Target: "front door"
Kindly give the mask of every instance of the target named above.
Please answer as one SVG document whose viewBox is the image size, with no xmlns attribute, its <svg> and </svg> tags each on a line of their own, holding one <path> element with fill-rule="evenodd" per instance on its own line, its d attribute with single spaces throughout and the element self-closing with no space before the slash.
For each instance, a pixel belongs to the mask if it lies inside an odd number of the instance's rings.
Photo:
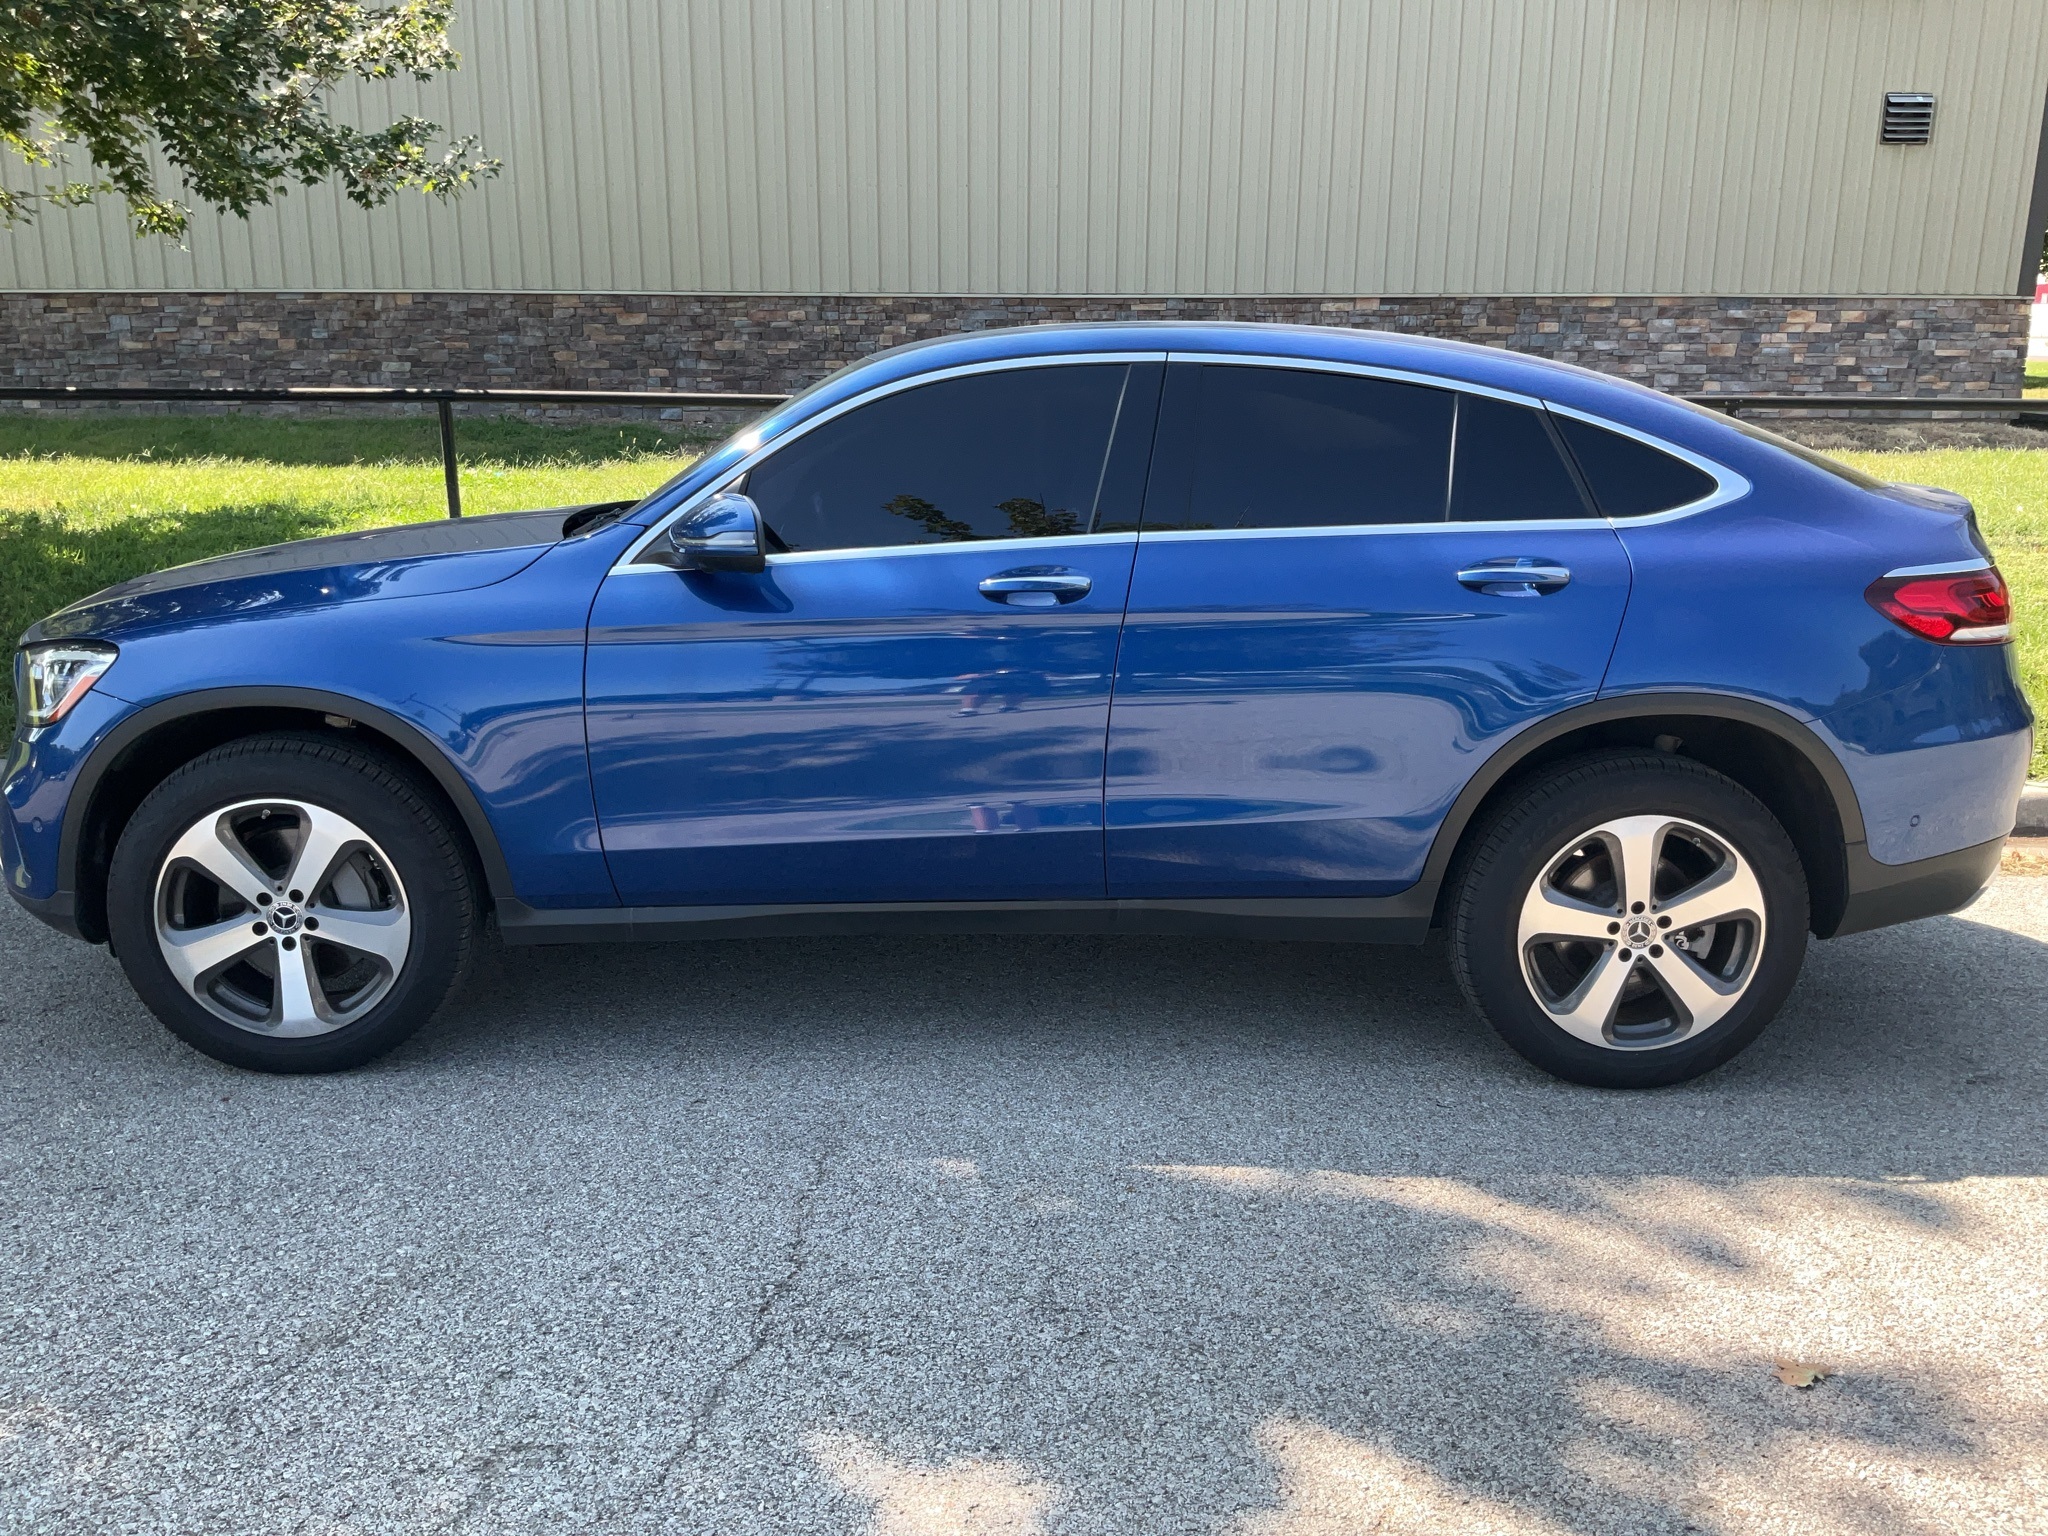
<svg viewBox="0 0 2048 1536">
<path fill-rule="evenodd" d="M 1170 368 L 1119 663 L 1107 780 L 1109 891 L 1120 898 L 1357 897 L 1392 894 L 1414 884 L 1451 802 L 1496 745 L 1534 720 L 1597 694 L 1630 588 L 1627 561 L 1614 531 L 1595 514 L 1544 410 L 1530 402 L 1342 372 L 1176 361 Z"/>
<path fill-rule="evenodd" d="M 604 852 L 627 905 L 752 904 L 1101 898 L 1104 888 L 1101 790 L 1110 689 L 1161 370 L 1156 362 L 1017 365 L 904 388 L 798 431 L 750 467 L 744 484 L 782 548 L 759 576 L 624 566 L 603 583 L 591 617 L 587 691 L 589 746 Z"/>
</svg>

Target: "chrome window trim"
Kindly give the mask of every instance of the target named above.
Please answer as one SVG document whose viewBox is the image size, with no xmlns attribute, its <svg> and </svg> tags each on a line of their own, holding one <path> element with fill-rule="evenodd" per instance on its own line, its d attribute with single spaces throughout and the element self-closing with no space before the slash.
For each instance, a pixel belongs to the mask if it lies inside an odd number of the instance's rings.
<svg viewBox="0 0 2048 1536">
<path fill-rule="evenodd" d="M 840 549 L 770 553 L 765 557 L 769 566 L 874 558 L 883 556 L 918 555 L 972 550 L 1007 551 L 1021 549 L 1026 551 L 1070 547 L 1100 547 L 1134 543 L 1138 536 L 1134 530 L 1097 534 L 1076 534 L 979 540 L 940 541 L 910 545 L 889 545 Z M 664 571 L 665 567 L 648 565 L 645 570 Z"/>
<path fill-rule="evenodd" d="M 640 555 L 668 525 L 725 488 L 784 445 L 859 406 L 920 385 L 989 372 L 1044 366 L 1156 362 L 1261 367 L 1348 374 L 1478 395 L 1562 415 L 1631 438 L 1685 462 L 1713 479 L 1717 489 L 1705 497 L 1654 514 L 1617 518 L 1382 523 L 1270 529 L 1160 530 L 1140 534 L 1147 539 L 1180 541 L 1248 537 L 1310 537 L 1465 530 L 1542 532 L 1594 528 L 1624 529 L 1659 524 L 1697 515 L 1749 495 L 1753 485 L 1737 471 L 1649 432 L 1541 397 L 1445 376 L 1364 363 L 1273 354 L 1147 351 L 1063 353 L 959 365 L 892 381 L 851 397 L 751 451 L 736 467 L 659 519 L 619 557 L 610 574 L 672 574 L 667 566 L 636 564 Z M 1036 539 L 964 541 L 771 554 L 768 562 L 865 557 L 956 547 L 967 542 L 996 547 L 1039 547 L 1141 535 L 1092 534 Z"/>
<path fill-rule="evenodd" d="M 1908 578 L 1966 574 L 1993 569 L 1993 561 L 1980 557 L 1952 562 L 1901 567 L 1885 572 L 1882 579 Z"/>
<path fill-rule="evenodd" d="M 1233 529 L 1162 529 L 1142 533 L 1143 542 L 1177 542 L 1249 538 L 1350 537 L 1398 534 L 1474 532 L 1488 533 L 1608 530 L 1616 525 L 1604 518 L 1575 519 L 1444 521 Z"/>
<path fill-rule="evenodd" d="M 652 573 L 674 575 L 669 566 L 636 564 L 641 554 L 669 525 L 733 483 L 771 455 L 815 429 L 863 405 L 922 385 L 991 372 L 1050 366 L 1166 362 L 1169 353 L 1156 351 L 1084 352 L 1001 359 L 937 369 L 877 385 L 803 421 L 770 442 L 753 446 L 739 464 L 659 518 L 618 558 L 608 575 Z M 770 563 L 796 558 L 893 554 L 922 549 L 955 548 L 964 543 L 997 545 L 1042 544 L 1073 538 L 1093 543 L 1111 535 L 1087 534 L 1040 539 L 955 541 L 836 550 L 806 551 L 768 555 Z"/>
</svg>

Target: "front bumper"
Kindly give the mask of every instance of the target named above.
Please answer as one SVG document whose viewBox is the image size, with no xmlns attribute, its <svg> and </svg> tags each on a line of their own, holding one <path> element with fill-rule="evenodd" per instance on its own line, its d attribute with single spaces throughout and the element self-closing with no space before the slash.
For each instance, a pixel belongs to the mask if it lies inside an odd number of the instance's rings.
<svg viewBox="0 0 2048 1536">
<path fill-rule="evenodd" d="M 79 805 L 72 802 L 82 768 L 110 729 L 135 709 L 131 703 L 96 688 L 87 693 L 60 723 L 34 732 L 18 728 L 0 779 L 0 874 L 10 894 L 28 911 L 73 937 L 88 937 L 77 927 L 71 864 L 76 854 L 66 843 L 67 827 L 75 840 Z"/>
</svg>

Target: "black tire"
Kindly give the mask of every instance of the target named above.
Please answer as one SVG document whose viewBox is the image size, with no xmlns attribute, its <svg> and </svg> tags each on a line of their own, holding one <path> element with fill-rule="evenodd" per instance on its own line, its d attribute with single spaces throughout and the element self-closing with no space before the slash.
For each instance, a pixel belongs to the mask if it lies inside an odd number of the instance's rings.
<svg viewBox="0 0 2048 1536">
<path fill-rule="evenodd" d="M 1565 1081 L 1605 1088 L 1645 1088 L 1681 1083 L 1715 1069 L 1748 1046 L 1776 1015 L 1797 979 L 1807 944 L 1809 909 L 1805 870 L 1788 835 L 1764 805 L 1740 785 L 1695 761 L 1675 755 L 1611 752 L 1565 760 L 1527 784 L 1470 840 L 1453 877 L 1447 923 L 1451 963 L 1462 993 L 1510 1046 L 1532 1063 Z M 1725 1017 L 1669 1043 L 1593 1044 L 1567 1031 L 1537 997 L 1524 968 L 1520 929 L 1524 899 L 1588 830 L 1631 815 L 1682 818 L 1720 840 L 1747 865 L 1763 895 L 1761 938 L 1746 963 L 1747 987 Z"/>
<path fill-rule="evenodd" d="M 209 1056 L 234 1066 L 273 1073 L 334 1072 L 362 1066 L 396 1047 L 431 1017 L 464 975 L 475 947 L 478 923 L 474 886 L 465 850 L 432 800 L 401 767 L 381 754 L 323 737 L 277 734 L 239 740 L 214 749 L 174 771 L 145 799 L 121 833 L 108 876 L 108 923 L 117 956 L 138 996 L 174 1035 Z M 293 1038 L 272 1037 L 221 1018 L 185 989 L 164 958 L 157 936 L 159 877 L 180 837 L 210 814 L 246 801 L 290 799 L 334 812 L 368 834 L 401 881 L 411 930 L 406 953 L 371 1006 L 328 1032 Z"/>
</svg>

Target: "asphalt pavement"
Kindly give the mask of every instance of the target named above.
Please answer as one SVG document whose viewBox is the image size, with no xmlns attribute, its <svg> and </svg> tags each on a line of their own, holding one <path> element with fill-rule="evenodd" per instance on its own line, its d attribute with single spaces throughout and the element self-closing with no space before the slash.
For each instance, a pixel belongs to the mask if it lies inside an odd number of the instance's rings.
<svg viewBox="0 0 2048 1536">
<path fill-rule="evenodd" d="M 766 941 L 491 953 L 463 998 L 394 1058 L 343 1078 L 273 1080 L 223 1068 L 179 1046 L 133 1001 L 108 953 L 63 940 L 0 904 L 0 1531 L 44 1533 L 630 1532 L 1330 1536 L 1338 1534 L 2048 1531 L 2048 880 L 2004 877 L 1967 913 L 1817 947 L 1785 1016 L 1743 1059 L 1696 1085 L 1636 1096 L 1565 1087 L 1521 1064 L 1460 1004 L 1438 951 L 1165 940 Z"/>
</svg>

